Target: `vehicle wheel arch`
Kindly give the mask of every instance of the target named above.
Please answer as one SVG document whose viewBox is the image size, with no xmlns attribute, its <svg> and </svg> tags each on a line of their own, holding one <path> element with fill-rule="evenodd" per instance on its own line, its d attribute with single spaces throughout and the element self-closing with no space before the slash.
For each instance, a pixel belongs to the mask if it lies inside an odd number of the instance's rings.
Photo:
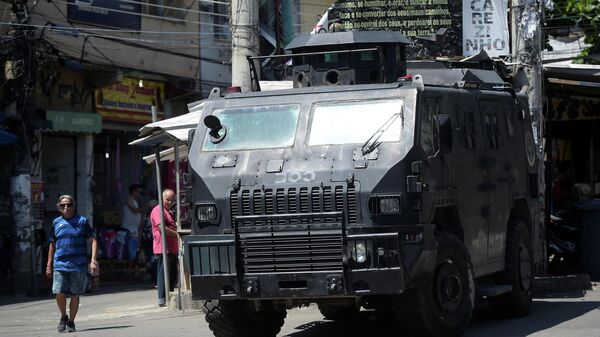
<svg viewBox="0 0 600 337">
<path fill-rule="evenodd" d="M 527 201 L 523 198 L 519 198 L 514 200 L 509 217 L 506 230 L 507 234 L 510 229 L 509 224 L 513 222 L 517 219 L 525 223 L 530 236 L 530 239 L 533 232 L 533 226 L 530 213 L 529 207 Z"/>
<path fill-rule="evenodd" d="M 437 227 L 435 228 L 436 232 L 445 232 L 454 235 L 464 242 L 464 232 L 458 209 L 456 205 L 447 206 L 439 207 L 435 208 L 434 216 L 433 217 L 432 222 Z"/>
</svg>

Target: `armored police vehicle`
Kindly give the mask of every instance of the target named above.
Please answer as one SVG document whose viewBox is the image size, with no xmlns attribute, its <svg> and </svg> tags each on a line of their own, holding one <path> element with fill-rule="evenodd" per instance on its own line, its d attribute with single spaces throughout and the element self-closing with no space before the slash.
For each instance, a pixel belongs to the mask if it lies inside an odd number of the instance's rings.
<svg viewBox="0 0 600 337">
<path fill-rule="evenodd" d="M 288 46 L 293 56 L 294 89 L 223 94 L 216 88 L 204 103 L 201 121 L 190 140 L 189 161 L 191 168 L 188 196 L 192 203 L 192 234 L 185 240 L 186 265 L 190 272 L 193 297 L 204 301 L 205 317 L 216 337 L 275 336 L 280 330 L 289 308 L 315 303 L 323 315 L 330 319 L 350 318 L 363 308 L 395 316 L 401 325 L 428 336 L 461 336 L 470 321 L 476 295 L 487 297 L 494 309 L 508 316 L 526 316 L 531 306 L 534 257 L 533 250 L 533 227 L 537 190 L 537 162 L 527 101 L 514 93 L 488 63 L 406 62 L 403 49 L 409 41 L 397 32 L 342 32 L 299 37 Z"/>
</svg>

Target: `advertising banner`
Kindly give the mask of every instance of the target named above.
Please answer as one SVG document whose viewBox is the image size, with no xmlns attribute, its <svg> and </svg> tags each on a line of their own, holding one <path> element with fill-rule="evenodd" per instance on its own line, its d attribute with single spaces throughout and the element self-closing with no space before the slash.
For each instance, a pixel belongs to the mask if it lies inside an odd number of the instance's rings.
<svg viewBox="0 0 600 337">
<path fill-rule="evenodd" d="M 487 54 L 494 57 L 508 55 L 510 52 L 509 30 L 507 20 L 507 11 L 508 7 L 507 0 L 463 0 L 463 56 L 469 56 L 478 54 L 481 49 L 485 50 Z"/>
<path fill-rule="evenodd" d="M 407 37 L 417 41 L 418 45 L 408 48 L 408 56 L 419 57 L 454 56 L 462 54 L 462 1 L 438 0 L 337 0 L 328 14 L 328 24 L 338 24 L 343 30 L 388 30 L 399 31 Z"/>
<path fill-rule="evenodd" d="M 133 79 L 131 78 L 124 78 L 121 82 L 95 91 L 96 110 L 102 116 L 104 120 L 127 122 L 146 124 L 152 122 L 151 106 L 156 106 L 159 114 L 159 119 L 163 115 L 164 109 L 164 83 L 155 81 Z"/>
<path fill-rule="evenodd" d="M 74 21 L 82 23 L 131 30 L 140 30 L 141 22 L 141 2 L 132 1 L 98 0 L 68 0 L 67 16 L 69 21 Z"/>
</svg>

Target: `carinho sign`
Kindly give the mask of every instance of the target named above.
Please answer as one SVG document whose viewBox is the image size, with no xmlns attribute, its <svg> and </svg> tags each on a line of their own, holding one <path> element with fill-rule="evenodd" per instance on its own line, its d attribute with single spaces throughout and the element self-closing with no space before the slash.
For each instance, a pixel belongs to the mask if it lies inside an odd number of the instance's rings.
<svg viewBox="0 0 600 337">
<path fill-rule="evenodd" d="M 507 0 L 463 0 L 463 56 L 469 56 L 477 54 L 483 49 L 489 56 L 503 56 L 509 54 L 509 39 L 507 19 Z"/>
</svg>

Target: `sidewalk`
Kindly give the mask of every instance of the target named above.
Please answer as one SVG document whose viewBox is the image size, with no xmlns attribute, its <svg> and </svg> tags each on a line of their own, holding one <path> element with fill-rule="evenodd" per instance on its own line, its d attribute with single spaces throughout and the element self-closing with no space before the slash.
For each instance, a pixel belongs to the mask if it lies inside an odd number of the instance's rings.
<svg viewBox="0 0 600 337">
<path fill-rule="evenodd" d="M 204 323 L 201 314 L 196 311 L 188 311 L 184 314 L 173 307 L 171 309 L 158 307 L 156 289 L 148 289 L 147 284 L 115 283 L 113 284 L 103 284 L 98 291 L 86 295 L 81 298 L 80 307 L 75 321 L 78 331 L 68 336 L 122 336 L 126 337 L 139 336 L 158 336 L 162 337 L 172 335 L 173 329 L 168 322 L 173 321 L 190 320 L 181 326 L 198 325 L 190 330 L 190 334 L 195 331 L 195 336 L 198 336 L 199 323 Z M 26 336 L 30 337 L 59 335 L 56 328 L 60 316 L 53 295 L 34 297 L 11 295 L 0 295 L 0 336 Z"/>
</svg>

